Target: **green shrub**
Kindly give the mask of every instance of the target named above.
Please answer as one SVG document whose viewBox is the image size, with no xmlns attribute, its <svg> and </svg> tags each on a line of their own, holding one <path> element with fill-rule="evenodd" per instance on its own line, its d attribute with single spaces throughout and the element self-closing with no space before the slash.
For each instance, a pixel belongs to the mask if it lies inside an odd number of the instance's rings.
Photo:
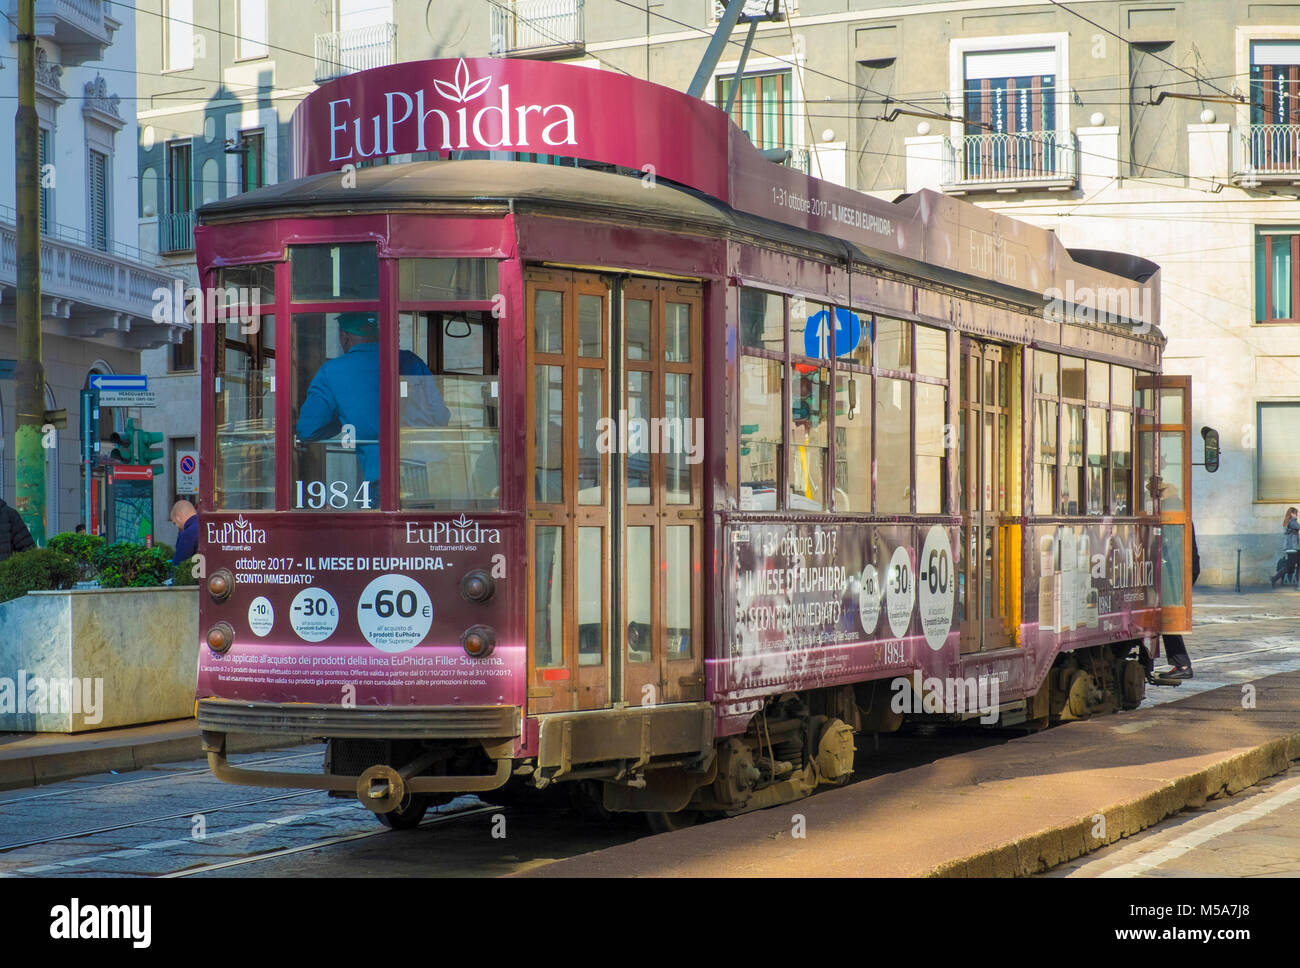
<svg viewBox="0 0 1300 968">
<path fill-rule="evenodd" d="M 92 562 L 98 574 L 98 580 L 103 588 L 136 587 L 156 587 L 173 576 L 174 568 L 170 563 L 170 555 L 164 555 L 159 547 L 150 548 L 128 543 L 118 543 L 97 548 L 92 557 Z"/>
<path fill-rule="evenodd" d="M 0 564 L 0 602 L 18 598 L 31 591 L 55 590 L 69 588 L 78 579 L 79 571 L 78 565 L 72 557 L 51 548 L 34 548 L 13 555 Z"/>
<path fill-rule="evenodd" d="M 196 559 L 192 556 L 176 565 L 173 584 L 176 586 L 193 586 L 199 584 L 198 580 L 192 573 Z"/>
<path fill-rule="evenodd" d="M 93 560 L 95 552 L 105 544 L 104 537 L 87 534 L 61 533 L 50 538 L 47 544 L 48 548 L 71 557 L 78 567 L 78 580 L 87 581 L 94 579 L 96 570 Z"/>
</svg>

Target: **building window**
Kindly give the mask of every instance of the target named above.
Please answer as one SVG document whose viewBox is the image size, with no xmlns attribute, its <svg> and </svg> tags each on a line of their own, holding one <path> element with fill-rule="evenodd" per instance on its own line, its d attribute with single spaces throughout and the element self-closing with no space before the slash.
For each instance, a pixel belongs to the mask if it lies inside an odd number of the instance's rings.
<svg viewBox="0 0 1300 968">
<path fill-rule="evenodd" d="M 39 154 L 40 176 L 39 207 L 40 217 L 40 233 L 51 234 L 54 222 L 53 175 L 50 168 L 47 176 L 47 165 L 53 165 L 52 134 L 47 128 L 39 128 Z"/>
<path fill-rule="evenodd" d="M 88 234 L 91 247 L 104 251 L 108 251 L 110 232 L 108 186 L 110 182 L 108 156 L 100 152 L 92 150 L 88 151 Z"/>
<path fill-rule="evenodd" d="M 1300 403 L 1258 403 L 1257 498 L 1262 501 L 1295 501 L 1300 495 Z"/>
<path fill-rule="evenodd" d="M 238 51 L 238 58 L 243 59 L 267 56 L 267 0 L 239 0 Z"/>
<path fill-rule="evenodd" d="M 1020 173 L 1049 174 L 1057 170 L 1056 68 L 1057 56 L 1054 47 L 1028 50 L 970 52 L 964 56 L 964 132 L 963 159 L 967 179 L 997 174 L 1015 175 Z"/>
<path fill-rule="evenodd" d="M 169 143 L 167 149 L 168 208 L 169 214 L 181 214 L 191 211 L 193 207 L 192 180 L 192 147 L 189 141 Z"/>
<path fill-rule="evenodd" d="M 1300 294 L 1300 230 L 1293 228 L 1257 229 L 1255 243 L 1255 291 L 1256 321 L 1260 323 L 1273 322 L 1297 322 L 1296 309 L 1297 298 Z"/>
<path fill-rule="evenodd" d="M 240 175 L 241 191 L 247 192 L 262 187 L 265 183 L 264 171 L 265 165 L 264 129 L 240 132 L 239 138 L 240 160 Z"/>
<path fill-rule="evenodd" d="M 171 351 L 169 372 L 186 372 L 195 370 L 195 347 L 194 332 L 192 328 L 187 328 L 183 330 L 181 342 L 171 344 Z"/>
<path fill-rule="evenodd" d="M 164 5 L 163 32 L 164 70 L 171 71 L 191 69 L 194 65 L 194 31 L 193 0 L 165 0 Z"/>
<path fill-rule="evenodd" d="M 1250 99 L 1252 124 L 1285 125 L 1296 125 L 1297 100 L 1300 96 L 1300 41 L 1282 42 L 1259 42 L 1251 44 Z"/>
<path fill-rule="evenodd" d="M 781 149 L 794 147 L 792 79 L 791 71 L 787 71 L 749 75 L 742 78 L 741 86 L 732 106 L 730 117 L 750 138 L 759 149 Z M 725 109 L 733 84 L 733 77 L 716 79 L 717 106 Z"/>
</svg>

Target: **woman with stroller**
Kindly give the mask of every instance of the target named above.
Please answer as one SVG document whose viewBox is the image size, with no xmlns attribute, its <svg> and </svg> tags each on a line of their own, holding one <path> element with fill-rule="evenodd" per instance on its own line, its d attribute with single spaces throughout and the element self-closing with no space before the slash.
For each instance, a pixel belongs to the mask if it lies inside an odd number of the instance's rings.
<svg viewBox="0 0 1300 968">
<path fill-rule="evenodd" d="M 1278 571 L 1270 580 L 1271 586 L 1275 587 L 1284 577 L 1293 572 L 1300 557 L 1300 520 L 1296 507 L 1290 507 L 1285 514 L 1283 522 L 1283 529 L 1285 536 L 1285 542 L 1284 555 Z"/>
</svg>

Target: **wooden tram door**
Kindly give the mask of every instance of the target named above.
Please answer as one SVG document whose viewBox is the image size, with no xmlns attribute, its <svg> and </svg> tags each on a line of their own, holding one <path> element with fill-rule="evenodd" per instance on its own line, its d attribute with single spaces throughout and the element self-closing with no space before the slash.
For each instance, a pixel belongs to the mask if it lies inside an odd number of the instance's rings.
<svg viewBox="0 0 1300 968">
<path fill-rule="evenodd" d="M 1134 386 L 1145 399 L 1143 409 L 1151 409 L 1150 396 L 1154 388 L 1156 424 L 1143 417 L 1138 424 L 1138 462 L 1141 478 L 1143 510 L 1150 515 L 1158 509 L 1153 500 L 1157 495 L 1161 542 L 1160 562 L 1161 630 L 1167 633 L 1191 632 L 1192 585 L 1191 580 L 1192 529 L 1190 441 L 1191 419 L 1191 376 L 1162 375 L 1157 377 L 1139 376 Z"/>
<path fill-rule="evenodd" d="M 534 268 L 526 274 L 527 406 L 527 516 L 529 564 L 528 635 L 530 712 L 541 713 L 700 699 L 704 697 L 700 560 L 702 556 L 702 464 L 690 460 L 703 452 L 694 418 L 701 416 L 701 292 L 699 286 Z"/>
<path fill-rule="evenodd" d="M 961 352 L 959 431 L 958 435 L 960 508 L 962 516 L 958 611 L 962 654 L 1008 646 L 1008 550 L 1014 555 L 1019 549 L 1003 548 L 1008 533 L 999 519 L 1011 509 L 1013 485 L 1009 470 L 1013 428 L 1008 349 L 963 338 Z"/>
</svg>

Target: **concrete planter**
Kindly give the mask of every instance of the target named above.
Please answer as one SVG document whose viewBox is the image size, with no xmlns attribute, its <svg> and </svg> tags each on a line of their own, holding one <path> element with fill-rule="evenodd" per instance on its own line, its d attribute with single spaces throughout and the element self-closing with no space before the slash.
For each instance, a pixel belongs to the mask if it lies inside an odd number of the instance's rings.
<svg viewBox="0 0 1300 968">
<path fill-rule="evenodd" d="M 198 633 L 197 586 L 35 592 L 0 605 L 0 731 L 75 733 L 193 716 L 197 665 Z"/>
</svg>

